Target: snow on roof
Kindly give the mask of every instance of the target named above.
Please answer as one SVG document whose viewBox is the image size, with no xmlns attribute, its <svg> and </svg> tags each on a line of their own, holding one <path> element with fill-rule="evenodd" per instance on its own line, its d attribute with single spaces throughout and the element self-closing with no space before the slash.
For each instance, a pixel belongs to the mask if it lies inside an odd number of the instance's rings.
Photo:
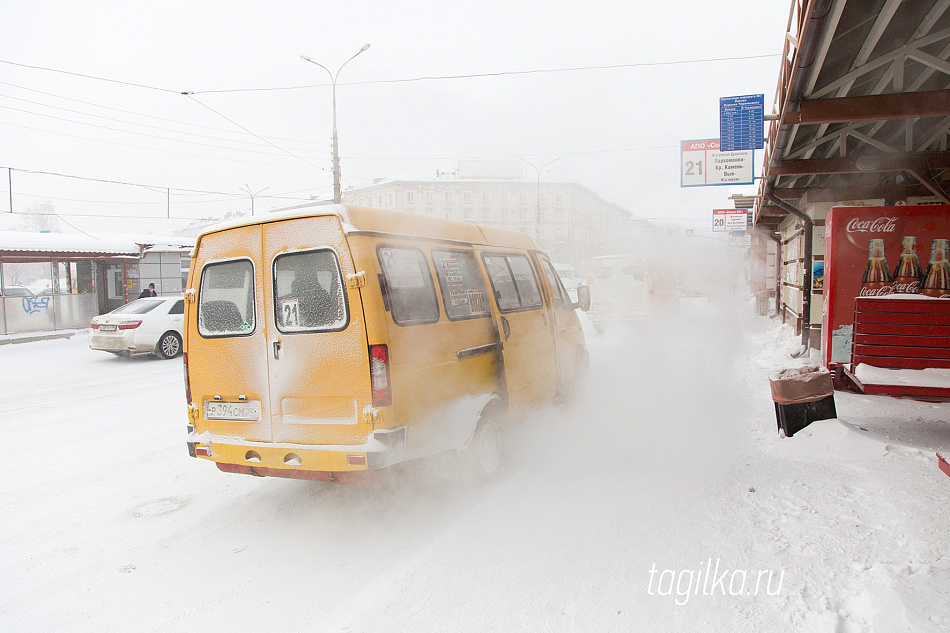
<svg viewBox="0 0 950 633">
<path fill-rule="evenodd" d="M 188 238 L 165 236 L 145 235 L 108 234 L 98 237 L 85 234 L 42 233 L 9 231 L 0 231 L 0 252 L 56 252 L 110 254 L 122 256 L 139 256 L 144 247 L 150 250 L 177 250 L 194 247 L 195 238 Z"/>
</svg>

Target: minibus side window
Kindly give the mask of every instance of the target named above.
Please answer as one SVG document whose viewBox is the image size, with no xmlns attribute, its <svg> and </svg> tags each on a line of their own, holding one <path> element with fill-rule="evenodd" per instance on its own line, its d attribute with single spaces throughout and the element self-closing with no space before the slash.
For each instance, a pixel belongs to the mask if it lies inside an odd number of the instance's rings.
<svg viewBox="0 0 950 633">
<path fill-rule="evenodd" d="M 462 251 L 445 251 L 433 250 L 431 254 L 436 270 L 447 316 L 451 320 L 486 317 L 490 315 L 484 283 L 473 253 Z"/>
<path fill-rule="evenodd" d="M 397 325 L 414 325 L 438 322 L 440 314 L 430 270 L 424 254 L 419 249 L 383 246 L 379 246 L 376 250 L 385 281 L 393 319 Z"/>
<path fill-rule="evenodd" d="M 554 295 L 556 304 L 560 309 L 568 311 L 573 311 L 573 305 L 569 298 L 560 281 L 558 274 L 547 260 L 542 260 L 542 267 L 547 276 Z"/>
<path fill-rule="evenodd" d="M 198 330 L 201 335 L 207 337 L 234 336 L 243 336 L 252 334 L 255 328 L 254 285 L 253 264 L 248 260 L 234 260 L 206 265 L 202 271 L 198 300 Z"/>
<path fill-rule="evenodd" d="M 539 289 L 529 262 L 526 256 L 518 255 L 485 255 L 484 260 L 500 311 L 508 311 L 538 308 L 542 303 Z"/>
<path fill-rule="evenodd" d="M 283 332 L 342 331 L 348 324 L 347 298 L 343 287 L 340 267 L 335 251 L 328 249 L 281 254 L 274 259 L 273 282 L 276 321 L 278 329 Z"/>
</svg>

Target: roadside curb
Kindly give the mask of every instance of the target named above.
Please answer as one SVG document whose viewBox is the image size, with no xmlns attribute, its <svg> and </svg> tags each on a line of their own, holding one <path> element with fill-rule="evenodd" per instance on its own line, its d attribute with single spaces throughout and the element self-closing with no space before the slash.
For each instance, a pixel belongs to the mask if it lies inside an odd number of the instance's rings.
<svg viewBox="0 0 950 633">
<path fill-rule="evenodd" d="M 47 333 L 33 335 L 15 336 L 0 336 L 0 346 L 14 344 L 33 342 L 45 340 L 68 339 L 79 333 L 78 331 Z"/>
</svg>

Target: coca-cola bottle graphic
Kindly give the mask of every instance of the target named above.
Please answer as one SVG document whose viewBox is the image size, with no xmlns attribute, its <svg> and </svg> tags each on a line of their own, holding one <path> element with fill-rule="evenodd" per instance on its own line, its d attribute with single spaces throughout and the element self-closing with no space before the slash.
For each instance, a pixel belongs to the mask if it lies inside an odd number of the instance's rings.
<svg viewBox="0 0 950 633">
<path fill-rule="evenodd" d="M 950 262 L 948 262 L 948 247 L 950 240 L 946 239 L 933 239 L 932 244 L 932 250 L 929 264 L 920 288 L 920 294 L 935 297 L 950 298 Z"/>
<path fill-rule="evenodd" d="M 902 241 L 902 250 L 899 261 L 894 273 L 893 293 L 916 294 L 919 288 L 922 272 L 916 248 L 916 236 L 903 236 Z"/>
<path fill-rule="evenodd" d="M 862 285 L 859 296 L 881 296 L 890 294 L 893 290 L 893 278 L 887 264 L 884 254 L 883 239 L 869 239 L 869 257 L 867 266 L 862 279 Z"/>
</svg>

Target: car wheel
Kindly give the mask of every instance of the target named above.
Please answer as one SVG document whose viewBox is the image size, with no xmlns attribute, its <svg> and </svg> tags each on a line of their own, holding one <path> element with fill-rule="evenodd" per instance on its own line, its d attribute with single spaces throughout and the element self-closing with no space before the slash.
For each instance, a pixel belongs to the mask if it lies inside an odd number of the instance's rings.
<svg viewBox="0 0 950 633">
<path fill-rule="evenodd" d="M 484 483 L 495 477 L 501 469 L 502 463 L 502 438 L 501 427 L 491 416 L 483 414 L 477 425 L 470 443 L 462 452 L 462 476 L 464 480 L 474 483 Z"/>
<path fill-rule="evenodd" d="M 182 350 L 182 344 L 181 337 L 175 332 L 166 332 L 160 339 L 155 351 L 162 359 L 170 359 L 179 356 Z"/>
</svg>

